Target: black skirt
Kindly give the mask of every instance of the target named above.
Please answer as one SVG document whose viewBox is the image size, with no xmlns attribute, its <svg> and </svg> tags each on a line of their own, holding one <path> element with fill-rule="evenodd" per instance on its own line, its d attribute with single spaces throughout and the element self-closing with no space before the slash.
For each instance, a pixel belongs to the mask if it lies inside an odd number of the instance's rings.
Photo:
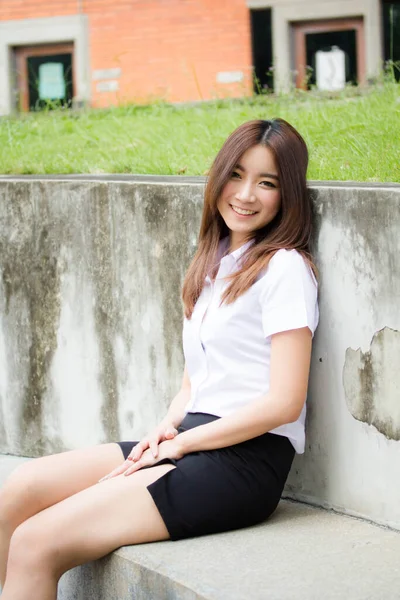
<svg viewBox="0 0 400 600">
<path fill-rule="evenodd" d="M 159 461 L 157 465 L 168 463 L 174 464 L 176 468 L 170 471 L 147 487 L 164 521 L 172 540 L 180 539 L 231 530 L 249 526 L 262 522 L 270 516 L 278 504 L 295 454 L 294 448 L 288 438 L 271 433 L 267 433 L 250 440 L 224 448 L 214 450 L 189 453 L 179 460 L 167 459 Z M 179 433 L 197 426 L 211 422 L 220 417 L 203 413 L 188 413 L 178 429 Z M 138 442 L 119 442 L 125 459 Z"/>
</svg>

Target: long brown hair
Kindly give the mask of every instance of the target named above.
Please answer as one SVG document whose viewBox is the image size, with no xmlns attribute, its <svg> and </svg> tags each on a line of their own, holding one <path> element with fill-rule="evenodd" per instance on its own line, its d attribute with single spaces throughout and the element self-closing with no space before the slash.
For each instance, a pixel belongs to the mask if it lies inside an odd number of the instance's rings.
<svg viewBox="0 0 400 600">
<path fill-rule="evenodd" d="M 229 231 L 217 208 L 219 198 L 240 158 L 248 149 L 257 145 L 263 145 L 273 153 L 278 171 L 281 193 L 281 207 L 275 218 L 263 228 L 253 232 L 254 243 L 248 248 L 244 256 L 241 268 L 227 278 L 230 282 L 222 297 L 222 301 L 228 304 L 233 302 L 255 282 L 260 272 L 265 269 L 273 255 L 280 249 L 295 249 L 300 252 L 314 271 L 315 269 L 310 252 L 310 244 L 312 229 L 312 207 L 307 188 L 306 177 L 308 162 L 308 151 L 304 140 L 294 127 L 284 120 L 278 118 L 270 120 L 254 120 L 242 124 L 228 137 L 215 159 L 210 170 L 205 191 L 203 212 L 199 236 L 198 248 L 186 274 L 182 291 L 185 316 L 190 319 L 196 302 L 203 288 L 206 274 L 216 275 L 216 257 L 220 240 L 229 235 Z"/>
</svg>

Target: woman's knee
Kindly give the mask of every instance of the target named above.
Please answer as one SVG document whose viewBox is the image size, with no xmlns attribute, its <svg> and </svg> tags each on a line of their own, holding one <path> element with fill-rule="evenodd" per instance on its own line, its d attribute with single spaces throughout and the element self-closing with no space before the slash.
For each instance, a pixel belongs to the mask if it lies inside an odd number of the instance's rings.
<svg viewBox="0 0 400 600">
<path fill-rule="evenodd" d="M 21 569 L 25 572 L 31 568 L 43 570 L 51 569 L 52 544 L 49 531 L 39 531 L 33 519 L 29 519 L 18 526 L 12 534 L 10 542 L 8 560 L 8 569 Z"/>
<path fill-rule="evenodd" d="M 21 523 L 32 514 L 32 508 L 37 502 L 40 495 L 40 487 L 37 480 L 34 475 L 33 461 L 29 461 L 18 466 L 10 475 L 4 484 L 0 489 L 0 526 L 4 529 L 13 531 Z"/>
</svg>

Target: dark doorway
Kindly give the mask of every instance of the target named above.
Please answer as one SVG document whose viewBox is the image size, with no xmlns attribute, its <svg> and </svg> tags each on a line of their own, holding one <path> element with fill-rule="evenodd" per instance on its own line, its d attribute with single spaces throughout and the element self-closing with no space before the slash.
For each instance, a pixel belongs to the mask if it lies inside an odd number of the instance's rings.
<svg viewBox="0 0 400 600">
<path fill-rule="evenodd" d="M 254 92 L 259 93 L 272 92 L 274 88 L 274 82 L 272 64 L 272 38 L 271 15 L 271 9 L 250 10 L 251 24 L 252 48 L 252 52 L 254 71 Z"/>
<path fill-rule="evenodd" d="M 308 81 L 308 90 L 311 86 L 316 84 L 316 52 L 320 50 L 325 51 L 329 51 L 334 45 L 345 53 L 345 79 L 347 83 L 357 84 L 357 66 L 356 43 L 356 34 L 355 30 L 345 30 L 343 31 L 332 31 L 317 33 L 310 33 L 306 35 L 306 57 L 307 65 L 311 68 Z"/>
<path fill-rule="evenodd" d="M 365 85 L 366 81 L 366 72 L 364 22 L 362 17 L 354 17 L 352 18 L 315 21 L 296 22 L 291 25 L 294 37 L 296 88 L 307 90 L 316 80 L 315 65 L 317 61 L 316 52 L 322 50 L 321 58 L 322 64 L 334 66 L 335 65 L 344 64 L 344 74 L 342 66 L 337 72 L 338 77 L 333 73 L 334 82 L 333 89 L 341 89 L 347 81 Z M 330 55 L 323 57 L 323 52 L 326 48 L 330 50 Z M 330 76 L 331 67 L 324 73 Z M 322 79 L 327 79 L 322 72 Z M 328 89 L 325 85 L 321 89 Z"/>
<path fill-rule="evenodd" d="M 384 1 L 382 6 L 383 14 L 383 20 L 384 56 L 385 62 L 389 61 L 393 61 L 394 65 L 394 72 L 396 80 L 400 82 L 400 1 L 394 2 L 390 2 Z"/>
<path fill-rule="evenodd" d="M 15 48 L 15 52 L 18 89 L 18 108 L 23 111 L 40 110 L 44 108 L 65 107 L 71 107 L 75 93 L 74 74 L 74 47 L 72 43 L 23 47 Z"/>
</svg>

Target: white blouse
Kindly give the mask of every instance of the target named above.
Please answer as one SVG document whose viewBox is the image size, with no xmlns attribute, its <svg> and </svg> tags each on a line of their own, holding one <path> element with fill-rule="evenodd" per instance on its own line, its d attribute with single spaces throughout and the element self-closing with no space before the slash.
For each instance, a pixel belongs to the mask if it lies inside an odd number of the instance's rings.
<svg viewBox="0 0 400 600">
<path fill-rule="evenodd" d="M 183 347 L 186 365 L 191 384 L 191 397 L 184 412 L 203 412 L 223 417 L 267 393 L 269 389 L 270 371 L 271 336 L 276 333 L 308 326 L 313 335 L 318 323 L 317 283 L 311 270 L 296 250 L 280 250 L 274 255 L 265 271 L 251 287 L 232 304 L 219 306 L 222 294 L 228 284 L 223 278 L 239 268 L 241 256 L 252 242 L 252 240 L 221 259 L 218 272 L 214 283 L 207 274 L 204 288 L 196 304 L 190 321 L 185 318 L 183 329 Z M 298 453 L 304 453 L 306 404 L 296 422 L 286 424 L 272 430 L 272 433 L 288 437 Z M 229 245 L 229 237 L 220 242 L 219 256 L 223 255 Z"/>
</svg>

